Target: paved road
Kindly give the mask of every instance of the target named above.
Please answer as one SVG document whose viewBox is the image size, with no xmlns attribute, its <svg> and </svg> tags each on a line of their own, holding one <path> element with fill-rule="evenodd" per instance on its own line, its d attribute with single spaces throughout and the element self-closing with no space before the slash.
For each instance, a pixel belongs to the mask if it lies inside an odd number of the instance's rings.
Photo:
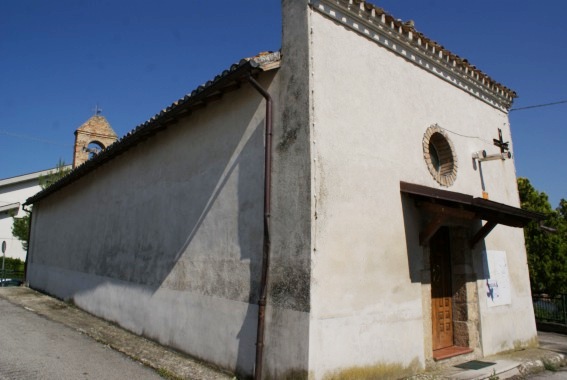
<svg viewBox="0 0 567 380">
<path fill-rule="evenodd" d="M 74 379 L 134 379 L 138 380 L 153 379 L 162 379 L 156 372 L 142 365 L 78 332 L 58 323 L 50 321 L 34 313 L 0 299 L 0 380 L 12 380 L 55 379 L 59 380 Z"/>
<path fill-rule="evenodd" d="M 152 352 L 156 357 L 163 358 L 165 362 L 154 359 L 157 368 L 173 368 L 175 373 L 184 378 L 199 379 L 230 379 L 227 375 L 196 364 L 173 354 L 169 354 L 162 348 L 153 348 L 147 345 L 147 341 L 140 338 L 127 338 L 116 332 L 110 336 L 101 335 L 100 331 L 108 332 L 116 327 L 92 322 L 95 318 L 86 314 L 82 315 L 78 309 L 69 308 L 61 302 L 24 288 L 12 288 L 13 294 L 9 292 L 2 293 L 4 298 L 19 301 L 17 306 L 0 297 L 0 380 L 69 379 L 133 379 L 137 380 L 160 379 L 157 373 L 77 331 L 77 319 L 81 330 L 90 331 L 94 329 L 100 333 L 93 336 L 102 336 L 117 344 L 125 344 L 137 358 Z M 538 332 L 541 348 L 567 355 L 567 335 Z M 550 379 L 554 380 L 567 379 L 567 367 L 554 372 L 550 371 L 531 376 L 530 380 Z M 49 315 L 51 319 L 60 320 L 74 328 L 68 327 L 61 323 L 52 321 L 42 316 Z M 35 309 L 35 313 L 23 308 L 29 306 Z"/>
<path fill-rule="evenodd" d="M 541 348 L 552 351 L 560 353 L 567 356 L 567 336 L 562 334 L 551 333 L 538 331 L 538 337 Z M 567 367 L 563 367 L 555 371 L 546 371 L 539 374 L 533 375 L 529 377 L 529 380 L 540 380 L 547 379 L 554 380 L 567 379 Z"/>
<path fill-rule="evenodd" d="M 528 380 L 540 380 L 547 379 L 556 380 L 567 379 L 567 369 L 564 367 L 557 371 L 551 372 L 553 371 L 546 371 L 542 373 L 530 376 Z"/>
<path fill-rule="evenodd" d="M 541 348 L 552 351 L 560 353 L 567 356 L 567 335 L 555 333 L 538 331 L 538 338 Z"/>
</svg>

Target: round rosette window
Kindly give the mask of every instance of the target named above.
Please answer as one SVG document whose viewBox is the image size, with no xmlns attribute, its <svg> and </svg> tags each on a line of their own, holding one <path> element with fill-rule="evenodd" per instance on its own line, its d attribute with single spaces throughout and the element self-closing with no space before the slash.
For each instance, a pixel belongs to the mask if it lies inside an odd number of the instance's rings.
<svg viewBox="0 0 567 380">
<path fill-rule="evenodd" d="M 441 185 L 447 187 L 451 186 L 456 179 L 457 169 L 457 157 L 452 143 L 447 134 L 442 128 L 435 124 L 429 127 L 424 135 L 423 142 L 423 146 L 424 158 L 430 172 L 434 179 Z"/>
</svg>

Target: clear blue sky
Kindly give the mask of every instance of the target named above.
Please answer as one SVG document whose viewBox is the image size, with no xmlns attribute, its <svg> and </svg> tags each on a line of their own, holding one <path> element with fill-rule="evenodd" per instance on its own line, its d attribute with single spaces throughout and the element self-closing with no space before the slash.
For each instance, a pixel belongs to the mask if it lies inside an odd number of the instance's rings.
<svg viewBox="0 0 567 380">
<path fill-rule="evenodd" d="M 178 0 L 101 0 L 97 1 L 75 0 L 20 0 L 0 2 L 0 179 L 53 167 L 60 157 L 71 164 L 74 130 L 90 117 L 97 103 L 120 137 L 199 85 L 212 78 L 238 60 L 262 51 L 279 49 L 281 39 L 280 0 Z M 494 79 L 519 93 L 514 108 L 567 100 L 567 21 L 567 1 L 559 0 L 477 0 L 473 2 L 438 0 L 377 0 L 372 3 L 384 8 L 395 17 L 404 20 L 412 19 L 419 31 L 475 65 Z M 529 178 L 536 188 L 547 193 L 554 208 L 561 198 L 567 198 L 567 104 L 510 113 L 517 175 Z"/>
</svg>

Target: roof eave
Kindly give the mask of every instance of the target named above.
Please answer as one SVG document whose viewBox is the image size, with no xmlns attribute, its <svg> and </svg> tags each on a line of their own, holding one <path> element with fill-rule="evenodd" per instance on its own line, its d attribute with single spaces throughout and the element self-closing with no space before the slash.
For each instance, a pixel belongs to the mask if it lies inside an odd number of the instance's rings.
<svg viewBox="0 0 567 380">
<path fill-rule="evenodd" d="M 210 81 L 194 90 L 191 94 L 179 100 L 127 134 L 119 140 L 88 161 L 74 169 L 67 175 L 47 188 L 39 192 L 25 201 L 24 206 L 32 205 L 88 174 L 96 168 L 111 160 L 167 127 L 178 120 L 191 114 L 192 110 L 200 107 L 212 100 L 216 99 L 225 92 L 239 88 L 241 83 L 249 76 L 253 76 L 261 72 L 275 69 L 279 67 L 279 53 L 272 53 L 271 58 L 266 55 L 261 55 L 259 59 L 254 58 L 242 60 Z"/>
<path fill-rule="evenodd" d="M 513 101 L 517 96 L 516 92 L 497 82 L 463 58 L 451 52 L 438 43 L 430 39 L 415 29 L 413 22 L 405 23 L 393 17 L 380 8 L 365 0 L 309 0 L 310 5 L 318 12 L 355 31 L 383 47 L 404 58 L 429 72 L 487 103 L 505 112 L 511 108 Z"/>
<path fill-rule="evenodd" d="M 8 204 L 6 205 L 0 206 L 0 213 L 5 213 L 14 210 L 19 210 L 20 206 L 20 204 L 19 202 L 15 202 L 15 203 Z"/>
<path fill-rule="evenodd" d="M 543 214 L 526 210 L 520 208 L 470 195 L 439 189 L 401 181 L 400 186 L 401 192 L 420 199 L 439 203 L 452 207 L 464 209 L 475 213 L 479 219 L 496 221 L 499 224 L 515 227 L 523 227 L 532 221 L 539 221 L 543 220 L 547 217 Z"/>
</svg>

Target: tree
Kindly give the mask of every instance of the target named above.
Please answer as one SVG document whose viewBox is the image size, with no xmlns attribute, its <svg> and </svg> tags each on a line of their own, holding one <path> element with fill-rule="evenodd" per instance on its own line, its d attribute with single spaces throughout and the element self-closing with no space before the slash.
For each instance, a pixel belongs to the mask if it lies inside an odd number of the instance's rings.
<svg viewBox="0 0 567 380">
<path fill-rule="evenodd" d="M 543 213 L 548 217 L 544 222 L 545 227 L 541 227 L 538 222 L 532 221 L 524 228 L 532 292 L 554 294 L 567 292 L 567 217 L 567 203 L 563 198 L 557 210 L 553 210 L 549 202 L 547 194 L 540 192 L 533 187 L 527 178 L 518 178 L 518 187 L 522 209 Z"/>
<path fill-rule="evenodd" d="M 29 238 L 29 229 L 30 217 L 28 213 L 27 215 L 18 218 L 13 216 L 12 235 L 22 242 L 23 249 L 27 251 Z"/>
<path fill-rule="evenodd" d="M 64 160 L 60 159 L 59 160 L 54 171 L 50 171 L 47 175 L 41 175 L 39 178 L 39 184 L 42 189 L 45 189 L 53 184 L 58 181 L 69 173 L 71 169 L 66 167 Z"/>
<path fill-rule="evenodd" d="M 567 221 L 567 200 L 563 199 L 561 199 L 559 206 L 556 210 L 561 216 L 563 219 Z"/>
<path fill-rule="evenodd" d="M 13 216 L 12 235 L 22 242 L 23 249 L 27 251 L 29 238 L 30 215 L 28 214 L 22 217 L 17 217 Z M 39 177 L 39 184 L 42 190 L 47 188 L 68 174 L 70 170 L 62 159 L 59 159 L 55 169 L 46 174 Z"/>
</svg>

